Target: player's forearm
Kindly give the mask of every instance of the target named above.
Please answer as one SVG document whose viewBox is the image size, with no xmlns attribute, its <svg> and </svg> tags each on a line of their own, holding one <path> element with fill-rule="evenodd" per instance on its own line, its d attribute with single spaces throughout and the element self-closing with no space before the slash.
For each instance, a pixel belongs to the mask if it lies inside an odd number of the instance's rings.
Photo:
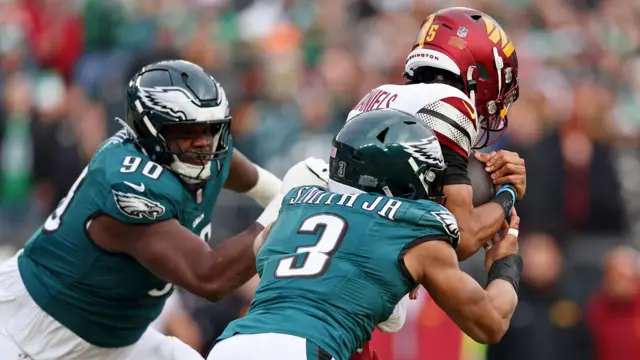
<svg viewBox="0 0 640 360">
<path fill-rule="evenodd" d="M 460 231 L 460 243 L 456 251 L 459 261 L 465 260 L 474 254 L 493 236 L 501 229 L 504 221 L 504 210 L 496 203 L 490 202 L 479 207 L 472 209 L 468 217 L 459 217 L 454 213 L 457 218 Z"/>
<path fill-rule="evenodd" d="M 486 290 L 489 301 L 493 309 L 502 322 L 503 334 L 508 329 L 510 321 L 518 302 L 517 294 L 513 286 L 506 281 L 500 279 L 496 279 L 489 284 Z"/>
<path fill-rule="evenodd" d="M 487 288 L 483 295 L 483 300 L 470 317 L 471 321 L 467 326 L 469 330 L 465 332 L 476 341 L 485 344 L 494 344 L 499 342 L 509 328 L 510 320 L 517 304 L 517 295 L 513 287 L 505 281 L 501 280 L 494 280 Z"/>
<path fill-rule="evenodd" d="M 204 276 L 208 278 L 206 289 L 204 294 L 197 294 L 211 301 L 216 301 L 239 287 L 250 279 L 256 274 L 255 257 L 253 249 L 255 238 L 263 228 L 260 224 L 254 223 L 246 230 L 226 240 L 221 244 L 211 250 L 208 256 L 210 265 Z"/>
<path fill-rule="evenodd" d="M 484 290 L 475 280 L 465 273 L 459 271 L 448 276 L 448 281 L 456 283 L 444 291 L 429 291 L 435 301 L 460 328 L 470 337 L 480 343 L 486 344 L 498 342 L 507 330 L 508 320 L 503 317 L 504 303 L 494 304 L 494 298 L 500 296 L 510 296 L 509 292 L 497 284 L 492 284 L 491 289 Z M 510 291 L 514 292 L 512 286 Z"/>
</svg>

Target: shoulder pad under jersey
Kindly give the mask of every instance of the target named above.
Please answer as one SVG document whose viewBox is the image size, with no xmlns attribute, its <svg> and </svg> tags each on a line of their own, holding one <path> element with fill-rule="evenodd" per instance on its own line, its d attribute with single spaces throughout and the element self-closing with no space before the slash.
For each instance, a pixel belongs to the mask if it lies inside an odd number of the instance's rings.
<svg viewBox="0 0 640 360">
<path fill-rule="evenodd" d="M 179 180 L 169 171 L 160 165 L 152 161 L 145 155 L 136 150 L 132 144 L 121 143 L 109 145 L 96 154 L 90 166 L 90 171 L 95 172 L 106 194 L 101 207 L 101 211 L 121 221 L 128 223 L 151 223 L 177 217 L 179 207 L 185 192 Z"/>
<path fill-rule="evenodd" d="M 420 200 L 403 200 L 407 209 L 397 215 L 403 221 L 415 225 L 416 229 L 420 233 L 419 237 L 425 239 L 431 239 L 444 240 L 449 242 L 455 249 L 459 243 L 460 235 L 456 219 L 452 213 L 444 207 L 432 201 Z"/>
<path fill-rule="evenodd" d="M 477 112 L 471 101 L 463 92 L 456 88 L 445 84 L 418 84 L 396 85 L 388 84 L 377 87 L 367 94 L 351 111 L 348 116 L 347 121 L 361 113 L 382 108 L 391 108 L 407 112 L 417 116 L 427 123 L 436 133 L 442 145 L 449 147 L 467 158 L 475 142 L 478 134 L 478 127 Z"/>
<path fill-rule="evenodd" d="M 469 98 L 461 91 L 451 86 L 442 84 L 415 84 L 406 86 L 411 89 L 414 99 L 423 103 L 414 113 L 429 125 L 436 134 L 441 144 L 451 148 L 467 158 L 478 136 L 478 122 L 477 111 Z M 419 93 L 427 93 L 431 95 L 420 101 Z"/>
</svg>

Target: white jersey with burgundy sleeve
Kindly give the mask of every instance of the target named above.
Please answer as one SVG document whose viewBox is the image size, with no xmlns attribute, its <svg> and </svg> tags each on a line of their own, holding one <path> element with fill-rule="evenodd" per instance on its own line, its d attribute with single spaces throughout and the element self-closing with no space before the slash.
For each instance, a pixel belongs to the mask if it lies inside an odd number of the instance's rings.
<svg viewBox="0 0 640 360">
<path fill-rule="evenodd" d="M 347 121 L 361 113 L 378 109 L 390 108 L 400 110 L 415 115 L 426 123 L 436 134 L 441 144 L 450 148 L 465 158 L 467 158 L 476 140 L 478 132 L 477 115 L 476 110 L 468 96 L 458 89 L 447 84 L 420 84 L 394 85 L 390 84 L 379 86 L 367 94 L 351 111 L 348 115 Z"/>
</svg>

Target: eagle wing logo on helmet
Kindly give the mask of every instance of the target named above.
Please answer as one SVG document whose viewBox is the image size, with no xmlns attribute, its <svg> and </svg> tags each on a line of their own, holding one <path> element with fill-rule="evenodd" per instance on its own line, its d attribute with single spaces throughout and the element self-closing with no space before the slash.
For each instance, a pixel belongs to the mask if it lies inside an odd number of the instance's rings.
<svg viewBox="0 0 640 360">
<path fill-rule="evenodd" d="M 148 107 L 166 113 L 181 120 L 195 119 L 197 117 L 201 103 L 187 91 L 179 87 L 139 87 L 140 100 Z"/>
<path fill-rule="evenodd" d="M 438 142 L 436 136 L 425 138 L 415 142 L 400 143 L 403 147 L 405 151 L 415 158 L 421 161 L 437 167 L 444 167 L 444 160 L 442 156 L 440 144 Z"/>
<path fill-rule="evenodd" d="M 145 197 L 133 194 L 125 193 L 112 190 L 116 204 L 119 210 L 126 215 L 133 218 L 140 219 L 144 217 L 151 220 L 154 220 L 165 214 L 165 207 L 161 204 L 155 201 L 153 201 Z"/>
</svg>

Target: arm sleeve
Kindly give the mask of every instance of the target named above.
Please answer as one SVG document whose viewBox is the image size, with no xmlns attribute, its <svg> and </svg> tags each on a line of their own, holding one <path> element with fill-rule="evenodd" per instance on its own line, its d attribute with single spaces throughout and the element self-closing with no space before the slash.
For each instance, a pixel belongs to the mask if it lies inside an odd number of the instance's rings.
<svg viewBox="0 0 640 360">
<path fill-rule="evenodd" d="M 377 328 L 381 331 L 386 333 L 390 333 L 397 332 L 401 330 L 405 322 L 406 318 L 406 302 L 409 300 L 408 295 L 405 295 L 395 307 L 392 313 L 389 318 L 385 321 L 377 325 Z"/>
<path fill-rule="evenodd" d="M 467 170 L 468 160 L 458 153 L 446 145 L 441 145 L 443 155 L 447 168 L 445 175 L 444 185 L 459 185 L 457 184 L 471 185 Z"/>
<path fill-rule="evenodd" d="M 171 201 L 144 183 L 131 183 L 123 181 L 111 184 L 110 193 L 106 198 L 102 210 L 106 214 L 122 222 L 134 224 L 148 224 L 173 218 L 177 218 L 177 213 Z"/>
</svg>

